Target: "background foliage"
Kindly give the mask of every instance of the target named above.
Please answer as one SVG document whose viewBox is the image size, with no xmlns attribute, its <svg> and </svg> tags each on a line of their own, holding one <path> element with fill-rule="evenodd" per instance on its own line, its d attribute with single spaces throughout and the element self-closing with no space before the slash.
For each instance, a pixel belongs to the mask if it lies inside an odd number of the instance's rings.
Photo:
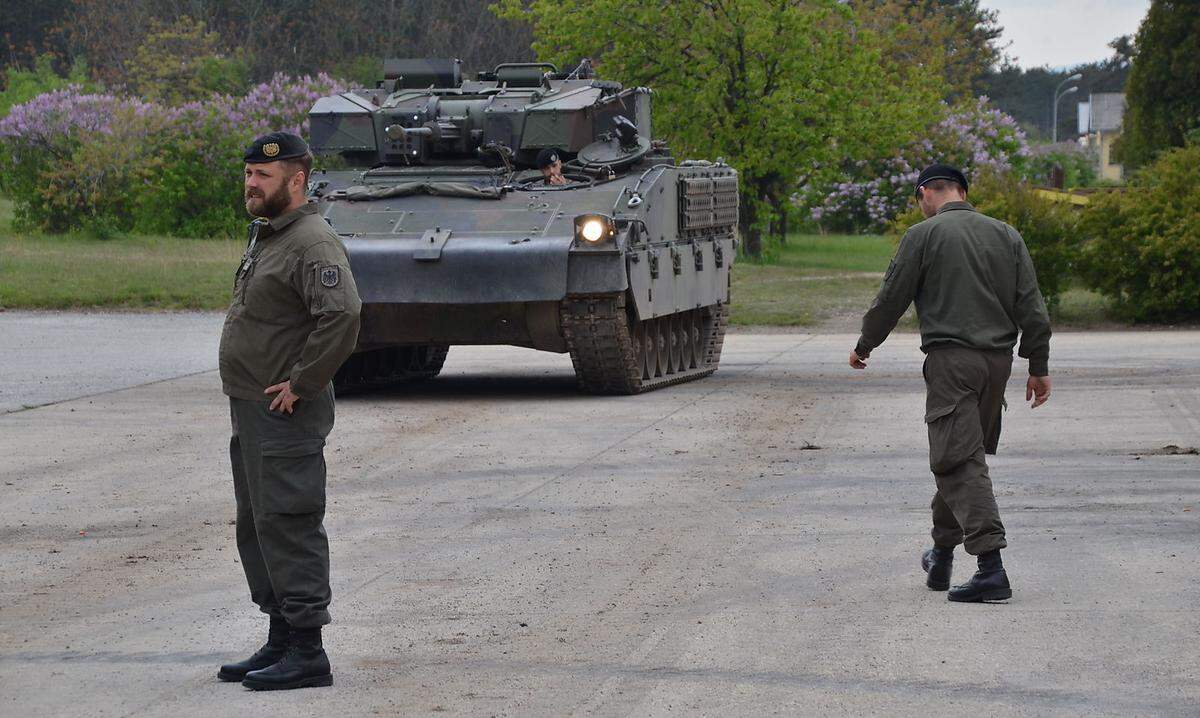
<svg viewBox="0 0 1200 718">
<path fill-rule="evenodd" d="M 1113 299 L 1118 313 L 1130 319 L 1144 321 L 1194 320 L 1200 317 L 1200 171 L 1200 143 L 1166 151 L 1155 161 L 1136 174 L 1123 192 L 1113 193 L 1097 198 L 1084 215 L 1082 230 L 1087 240 L 1080 258 L 1082 274 L 1090 285 Z"/>
<path fill-rule="evenodd" d="M 1137 35 L 1137 50 L 1129 81 L 1123 131 L 1118 141 L 1117 154 L 1120 160 L 1132 169 L 1151 161 L 1160 152 L 1169 148 L 1183 146 L 1190 132 L 1200 128 L 1200 3 L 1175 0 L 1153 0 Z"/>
<path fill-rule="evenodd" d="M 980 94 L 979 82 L 1003 57 L 997 42 L 1003 29 L 998 23 L 996 11 L 980 7 L 979 0 L 849 0 L 861 25 L 873 30 L 882 38 L 885 58 L 890 64 L 940 69 L 940 87 L 945 100 L 956 101 Z"/>
<path fill-rule="evenodd" d="M 43 93 L 65 88 L 72 85 L 91 89 L 95 87 L 88 79 L 86 63 L 77 60 L 62 76 L 54 70 L 53 56 L 41 55 L 37 59 L 32 70 L 26 70 L 16 66 L 11 66 L 5 70 L 3 88 L 0 92 L 0 117 L 7 115 L 12 106 L 26 102 Z"/>
<path fill-rule="evenodd" d="M 74 57 L 86 57 L 95 78 L 114 90 L 130 87 L 129 67 L 150 35 L 183 22 L 200 22 L 217 37 L 215 53 L 247 63 L 250 82 L 264 82 L 277 73 L 306 74 L 345 69 L 365 56 L 377 65 L 383 57 L 457 57 L 473 69 L 491 69 L 497 62 L 531 60 L 529 27 L 506 21 L 487 11 L 490 0 L 339 0 L 333 3 L 310 0 L 91 0 L 4 0 L 0 5 L 0 65 L 30 68 L 40 54 L 51 53 L 66 67 Z"/>
<path fill-rule="evenodd" d="M 236 234 L 246 218 L 241 203 L 241 152 L 254 136 L 275 128 L 304 132 L 307 112 L 316 98 L 342 89 L 341 83 L 325 75 L 295 78 L 278 75 L 241 96 L 215 94 L 206 99 L 175 106 L 106 93 L 87 92 L 74 86 L 44 94 L 14 108 L 0 123 L 0 189 L 14 200 L 15 223 L 20 227 L 57 231 L 86 230 L 103 235 L 119 230 L 198 237 Z"/>
<path fill-rule="evenodd" d="M 916 179 L 923 168 L 938 161 L 960 167 L 969 178 L 984 172 L 996 173 L 1021 172 L 1029 152 L 1024 135 L 1013 119 L 992 108 L 981 98 L 953 106 L 943 105 L 933 117 L 934 121 L 898 151 L 876 161 L 860 161 L 843 165 L 843 180 L 831 186 L 812 185 L 806 193 L 811 215 L 821 226 L 842 231 L 883 229 L 900 212 L 909 205 Z"/>
<path fill-rule="evenodd" d="M 1044 144 L 1031 146 L 1029 156 L 1025 163 L 1025 177 L 1036 185 L 1051 186 L 1055 168 L 1061 168 L 1063 175 L 1063 188 L 1083 188 L 1095 186 L 1099 183 L 1099 158 L 1096 148 L 1085 148 L 1074 142 L 1062 142 L 1055 144 Z"/>
<path fill-rule="evenodd" d="M 232 56 L 222 53 L 220 37 L 202 22 L 188 17 L 180 17 L 169 25 L 153 20 L 143 42 L 139 44 L 126 66 L 128 85 L 131 92 L 147 100 L 173 105 L 204 99 L 215 93 L 235 94 L 244 91 L 249 83 L 249 64 L 239 53 Z"/>
</svg>

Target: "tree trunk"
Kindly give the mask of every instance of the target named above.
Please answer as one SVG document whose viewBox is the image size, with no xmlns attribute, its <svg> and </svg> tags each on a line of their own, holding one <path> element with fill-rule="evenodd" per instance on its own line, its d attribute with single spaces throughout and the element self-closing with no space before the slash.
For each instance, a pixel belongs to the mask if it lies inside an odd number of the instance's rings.
<svg viewBox="0 0 1200 718">
<path fill-rule="evenodd" d="M 769 199 L 774 215 L 771 222 L 772 234 L 778 241 L 781 247 L 786 244 L 788 227 L 787 199 L 777 192 L 771 192 Z"/>
<path fill-rule="evenodd" d="M 741 238 L 744 254 L 753 258 L 761 257 L 763 249 L 761 231 L 755 227 L 756 213 L 756 206 L 752 195 L 748 196 L 744 191 L 740 199 L 739 220 L 739 233 Z"/>
</svg>

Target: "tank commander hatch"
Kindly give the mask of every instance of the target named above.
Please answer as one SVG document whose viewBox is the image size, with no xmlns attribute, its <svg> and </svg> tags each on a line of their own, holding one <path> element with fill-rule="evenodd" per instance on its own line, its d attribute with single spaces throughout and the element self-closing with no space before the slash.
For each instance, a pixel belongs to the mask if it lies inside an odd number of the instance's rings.
<svg viewBox="0 0 1200 718">
<path fill-rule="evenodd" d="M 550 185 L 564 185 L 569 184 L 569 180 L 562 175 L 562 163 L 561 158 L 557 150 L 550 148 L 544 148 L 538 154 L 536 160 L 536 165 L 543 175 L 545 184 Z"/>
</svg>

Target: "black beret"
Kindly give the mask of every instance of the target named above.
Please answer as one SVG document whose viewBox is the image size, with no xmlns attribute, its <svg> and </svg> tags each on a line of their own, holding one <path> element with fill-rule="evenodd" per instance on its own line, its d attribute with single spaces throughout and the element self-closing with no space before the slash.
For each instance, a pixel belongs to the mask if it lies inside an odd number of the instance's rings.
<svg viewBox="0 0 1200 718">
<path fill-rule="evenodd" d="M 536 163 L 538 169 L 543 169 L 552 165 L 560 160 L 560 156 L 558 151 L 552 148 L 544 148 L 537 154 Z"/>
<path fill-rule="evenodd" d="M 253 164 L 264 163 L 300 157 L 309 152 L 309 146 L 300 136 L 286 132 L 272 132 L 256 138 L 246 150 L 243 157 L 245 162 Z"/>
<path fill-rule="evenodd" d="M 914 192 L 933 180 L 949 180 L 958 183 L 962 188 L 965 193 L 968 189 L 968 183 L 964 174 L 956 168 L 943 164 L 934 164 L 925 168 L 919 175 Z"/>
</svg>

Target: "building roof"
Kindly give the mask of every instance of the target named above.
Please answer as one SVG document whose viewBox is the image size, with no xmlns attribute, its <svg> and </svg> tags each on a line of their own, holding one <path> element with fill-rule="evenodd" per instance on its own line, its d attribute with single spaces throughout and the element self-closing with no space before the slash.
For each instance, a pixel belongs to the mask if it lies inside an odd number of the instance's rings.
<svg viewBox="0 0 1200 718">
<path fill-rule="evenodd" d="M 1120 129 L 1125 108 L 1125 97 L 1123 93 L 1093 93 L 1090 97 L 1090 112 L 1089 127 L 1090 131 L 1110 131 Z"/>
</svg>

